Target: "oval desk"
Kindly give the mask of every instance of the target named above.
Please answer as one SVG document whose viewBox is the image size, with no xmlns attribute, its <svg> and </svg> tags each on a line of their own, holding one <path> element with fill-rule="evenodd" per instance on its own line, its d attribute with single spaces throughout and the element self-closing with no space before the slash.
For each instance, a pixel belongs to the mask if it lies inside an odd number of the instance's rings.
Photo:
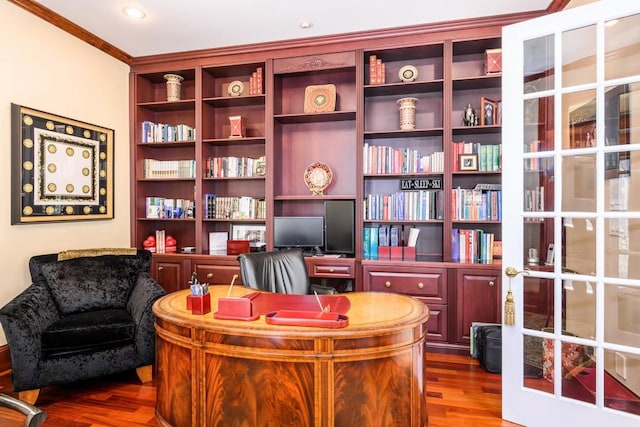
<svg viewBox="0 0 640 427">
<path fill-rule="evenodd" d="M 355 292 L 346 294 L 351 304 L 348 312 L 349 326 L 337 329 L 266 324 L 265 315 L 254 321 L 220 320 L 212 316 L 217 310 L 217 298 L 226 296 L 228 286 L 211 286 L 210 290 L 212 311 L 204 315 L 194 315 L 185 308 L 188 290 L 171 293 L 156 301 L 153 308 L 156 318 L 156 381 L 157 391 L 156 416 L 161 425 L 178 427 L 201 426 L 275 427 L 290 426 L 422 427 L 427 425 L 425 386 L 425 344 L 429 314 L 426 305 L 413 298 L 396 294 Z M 256 290 L 234 286 L 231 296 L 240 297 Z"/>
</svg>

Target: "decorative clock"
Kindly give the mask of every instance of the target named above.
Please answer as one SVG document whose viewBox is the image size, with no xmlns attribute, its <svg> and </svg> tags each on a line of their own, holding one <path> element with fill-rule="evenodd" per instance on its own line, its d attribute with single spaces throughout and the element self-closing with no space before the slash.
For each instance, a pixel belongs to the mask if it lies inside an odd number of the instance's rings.
<svg viewBox="0 0 640 427">
<path fill-rule="evenodd" d="M 329 186 L 332 181 L 332 172 L 330 168 L 327 164 L 321 162 L 317 162 L 308 166 L 305 171 L 304 178 L 306 186 L 310 189 L 313 195 L 323 195 L 323 191 Z"/>
</svg>

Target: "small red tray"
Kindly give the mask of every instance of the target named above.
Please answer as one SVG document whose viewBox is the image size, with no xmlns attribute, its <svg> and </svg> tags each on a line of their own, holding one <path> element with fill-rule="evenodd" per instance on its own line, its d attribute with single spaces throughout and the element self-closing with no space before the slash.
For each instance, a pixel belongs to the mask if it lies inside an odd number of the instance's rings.
<svg viewBox="0 0 640 427">
<path fill-rule="evenodd" d="M 280 310 L 266 314 L 265 319 L 267 323 L 281 325 L 304 326 L 330 328 L 341 328 L 348 326 L 348 318 L 346 315 L 334 312 L 309 311 L 291 310 Z"/>
</svg>

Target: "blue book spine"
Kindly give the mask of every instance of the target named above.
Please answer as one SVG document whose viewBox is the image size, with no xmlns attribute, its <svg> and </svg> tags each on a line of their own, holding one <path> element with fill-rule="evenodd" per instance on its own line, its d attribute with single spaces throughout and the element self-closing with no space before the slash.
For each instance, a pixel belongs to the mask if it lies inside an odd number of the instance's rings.
<svg viewBox="0 0 640 427">
<path fill-rule="evenodd" d="M 370 255 L 370 259 L 375 260 L 379 259 L 378 258 L 378 234 L 377 230 L 373 229 L 370 234 L 370 249 L 369 247 Z"/>
<path fill-rule="evenodd" d="M 370 259 L 370 240 L 371 228 L 367 227 L 363 227 L 363 258 L 366 259 Z"/>
</svg>

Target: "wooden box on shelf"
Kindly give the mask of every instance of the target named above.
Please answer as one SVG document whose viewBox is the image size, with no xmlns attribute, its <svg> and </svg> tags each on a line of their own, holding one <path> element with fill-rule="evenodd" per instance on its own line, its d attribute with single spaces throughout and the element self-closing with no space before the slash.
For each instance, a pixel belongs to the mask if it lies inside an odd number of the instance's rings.
<svg viewBox="0 0 640 427">
<path fill-rule="evenodd" d="M 487 75 L 494 74 L 498 74 L 502 72 L 502 48 L 496 48 L 494 49 L 486 49 L 485 54 L 485 72 Z"/>
</svg>

